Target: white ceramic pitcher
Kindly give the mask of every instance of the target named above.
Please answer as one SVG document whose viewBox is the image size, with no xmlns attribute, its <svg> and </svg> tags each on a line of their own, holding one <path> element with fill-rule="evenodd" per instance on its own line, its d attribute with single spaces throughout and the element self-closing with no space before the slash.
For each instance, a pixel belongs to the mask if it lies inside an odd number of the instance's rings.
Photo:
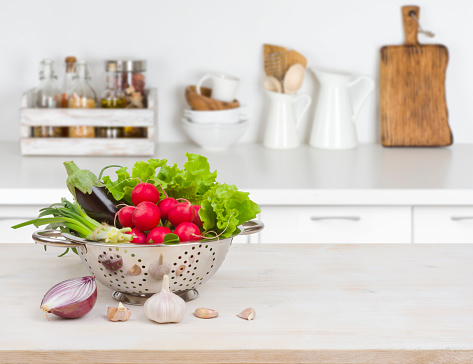
<svg viewBox="0 0 473 364">
<path fill-rule="evenodd" d="M 270 104 L 263 144 L 266 147 L 274 149 L 292 149 L 300 146 L 300 142 L 299 129 L 302 117 L 309 107 L 312 100 L 309 95 L 302 94 L 298 95 L 294 94 L 286 94 L 264 90 L 269 98 Z M 297 118 L 294 105 L 297 101 L 302 99 L 306 101 Z"/>
<path fill-rule="evenodd" d="M 320 82 L 320 89 L 309 144 L 314 147 L 325 149 L 349 149 L 357 147 L 358 143 L 355 122 L 354 122 L 362 106 L 373 89 L 375 84 L 372 78 L 368 76 L 360 76 L 353 79 L 352 75 L 346 73 L 310 68 Z M 367 82 L 369 86 L 362 98 L 358 106 L 353 111 L 351 98 L 348 89 L 363 80 Z"/>
</svg>

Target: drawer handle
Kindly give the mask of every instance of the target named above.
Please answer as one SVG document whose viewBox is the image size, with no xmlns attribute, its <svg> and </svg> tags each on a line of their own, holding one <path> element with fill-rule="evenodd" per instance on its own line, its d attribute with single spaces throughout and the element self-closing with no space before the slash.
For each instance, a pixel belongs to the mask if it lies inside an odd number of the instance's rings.
<svg viewBox="0 0 473 364">
<path fill-rule="evenodd" d="M 473 218 L 473 216 L 451 216 L 451 220 L 454 221 L 468 220 L 472 220 Z"/>
<path fill-rule="evenodd" d="M 358 221 L 362 220 L 360 216 L 311 216 L 310 220 L 312 221 L 331 220 L 343 220 Z"/>
</svg>

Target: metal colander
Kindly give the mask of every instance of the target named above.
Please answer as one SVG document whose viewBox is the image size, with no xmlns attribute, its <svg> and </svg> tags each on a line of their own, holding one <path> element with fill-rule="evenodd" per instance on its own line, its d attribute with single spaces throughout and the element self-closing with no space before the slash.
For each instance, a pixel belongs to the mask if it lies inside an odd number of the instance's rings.
<svg viewBox="0 0 473 364">
<path fill-rule="evenodd" d="M 175 245 L 107 244 L 88 240 L 54 230 L 44 230 L 33 233 L 33 240 L 44 245 L 66 247 L 76 247 L 83 263 L 99 282 L 113 290 L 112 296 L 123 303 L 134 304 L 143 304 L 147 298 L 161 290 L 163 274 L 168 274 L 170 279 L 170 289 L 188 301 L 198 297 L 197 287 L 209 280 L 219 268 L 224 260 L 234 237 L 216 240 L 206 240 Z M 260 221 L 250 221 L 241 225 L 241 236 L 256 233 L 262 230 L 264 226 Z"/>
</svg>

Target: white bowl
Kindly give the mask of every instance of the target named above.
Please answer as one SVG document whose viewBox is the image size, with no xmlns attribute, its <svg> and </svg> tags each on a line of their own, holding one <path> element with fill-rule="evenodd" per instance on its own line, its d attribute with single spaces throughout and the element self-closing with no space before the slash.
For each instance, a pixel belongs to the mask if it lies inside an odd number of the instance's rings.
<svg viewBox="0 0 473 364">
<path fill-rule="evenodd" d="M 248 118 L 233 124 L 222 124 L 218 123 L 208 124 L 202 124 L 194 123 L 183 116 L 181 123 L 183 129 L 192 141 L 201 146 L 202 148 L 210 150 L 223 150 L 233 145 L 244 135 L 248 128 L 249 124 Z"/>
<path fill-rule="evenodd" d="M 218 110 L 202 111 L 198 110 L 184 109 L 183 116 L 191 121 L 195 123 L 204 124 L 220 123 L 225 124 L 231 124 L 238 123 L 242 119 L 247 118 L 244 114 L 245 109 L 243 106 L 238 108 L 231 109 L 225 110 Z"/>
</svg>

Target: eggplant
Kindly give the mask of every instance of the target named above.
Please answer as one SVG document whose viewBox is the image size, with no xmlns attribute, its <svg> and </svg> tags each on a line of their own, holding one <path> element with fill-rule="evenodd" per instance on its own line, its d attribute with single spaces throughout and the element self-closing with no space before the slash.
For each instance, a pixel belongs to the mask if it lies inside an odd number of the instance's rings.
<svg viewBox="0 0 473 364">
<path fill-rule="evenodd" d="M 116 206 L 121 203 L 116 201 L 108 191 L 105 186 L 97 177 L 93 172 L 83 169 L 79 169 L 77 165 L 72 161 L 64 162 L 68 176 L 66 183 L 69 190 L 79 204 L 90 217 L 101 223 L 105 223 L 120 228 L 122 227 L 116 217 L 119 208 Z"/>
</svg>

